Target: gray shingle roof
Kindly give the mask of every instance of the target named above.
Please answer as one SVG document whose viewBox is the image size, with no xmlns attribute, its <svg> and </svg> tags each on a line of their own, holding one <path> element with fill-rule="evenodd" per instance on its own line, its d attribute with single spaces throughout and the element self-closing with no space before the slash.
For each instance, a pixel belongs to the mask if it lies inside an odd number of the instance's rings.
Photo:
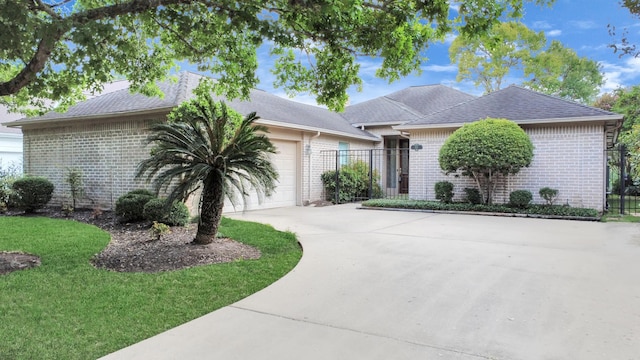
<svg viewBox="0 0 640 360">
<path fill-rule="evenodd" d="M 164 98 L 154 97 L 148 97 L 141 94 L 131 94 L 127 88 L 92 98 L 70 107 L 66 113 L 51 112 L 39 117 L 18 120 L 15 125 L 37 124 L 39 122 L 64 121 L 96 118 L 95 122 L 104 117 L 168 110 L 193 97 L 193 91 L 203 76 L 188 72 L 181 72 L 178 77 L 178 81 L 167 81 L 157 84 L 164 94 Z M 376 140 L 378 139 L 369 133 L 353 127 L 339 115 L 326 109 L 285 99 L 260 90 L 251 90 L 249 101 L 232 100 L 227 102 L 230 106 L 245 115 L 254 111 L 264 120 L 287 127 L 303 127 L 311 130 L 326 131 L 338 134 Z"/>
<path fill-rule="evenodd" d="M 357 104 L 348 106 L 345 110 L 342 116 L 352 124 L 356 125 L 363 124 L 373 124 L 377 123 L 382 124 L 398 124 L 419 119 L 421 115 L 400 103 L 383 96 Z"/>
<path fill-rule="evenodd" d="M 417 120 L 423 116 L 429 114 L 448 108 L 455 105 L 476 98 L 473 96 L 443 85 L 435 85 L 415 86 L 404 89 L 382 97 L 377 98 L 347 107 L 343 115 L 351 124 L 363 124 L 367 125 L 380 124 L 399 124 Z"/>
<path fill-rule="evenodd" d="M 387 97 L 404 104 L 416 110 L 423 115 L 427 115 L 450 107 L 476 98 L 475 96 L 465 93 L 447 86 L 437 84 L 435 85 L 415 86 L 404 89 L 388 95 Z"/>
<path fill-rule="evenodd" d="M 429 115 L 397 127 L 399 129 L 404 129 L 462 124 L 471 122 L 489 117 L 496 118 L 504 118 L 517 122 L 546 122 L 560 119 L 569 120 L 573 119 L 577 121 L 599 118 L 622 118 L 622 115 L 577 103 L 512 85 L 512 86 L 457 105 Z"/>
</svg>

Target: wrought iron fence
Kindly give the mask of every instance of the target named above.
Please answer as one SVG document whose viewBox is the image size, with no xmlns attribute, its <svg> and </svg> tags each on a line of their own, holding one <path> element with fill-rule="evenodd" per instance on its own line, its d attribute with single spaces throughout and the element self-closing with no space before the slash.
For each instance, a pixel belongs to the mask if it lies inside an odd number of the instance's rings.
<svg viewBox="0 0 640 360">
<path fill-rule="evenodd" d="M 605 150 L 605 154 L 607 162 L 606 193 L 606 204 L 608 212 L 614 214 L 627 214 L 640 216 L 640 183 L 635 182 L 631 176 L 634 166 L 630 160 L 631 156 L 625 147 L 621 145 L 611 149 Z"/>
<path fill-rule="evenodd" d="M 377 198 L 386 198 L 407 197 L 409 188 L 409 149 L 403 148 L 393 148 L 391 149 L 344 150 L 330 150 L 321 152 L 323 163 L 321 179 L 323 183 L 323 193 L 324 199 L 336 203 L 354 202 Z"/>
</svg>

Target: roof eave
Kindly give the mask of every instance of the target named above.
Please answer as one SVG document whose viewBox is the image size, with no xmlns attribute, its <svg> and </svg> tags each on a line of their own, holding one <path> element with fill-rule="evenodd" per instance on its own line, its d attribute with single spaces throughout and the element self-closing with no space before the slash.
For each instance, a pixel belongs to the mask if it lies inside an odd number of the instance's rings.
<svg viewBox="0 0 640 360">
<path fill-rule="evenodd" d="M 515 120 L 513 121 L 520 125 L 554 124 L 584 122 L 616 121 L 623 119 L 623 115 L 617 114 L 611 115 L 585 116 L 581 117 L 559 118 L 537 119 Z M 431 129 L 459 128 L 468 123 L 452 123 L 430 124 L 416 124 L 414 125 L 408 124 L 392 127 L 397 130 L 408 130 Z"/>
<path fill-rule="evenodd" d="M 380 138 L 374 135 L 369 136 L 363 135 L 352 134 L 344 132 L 321 128 L 287 123 L 273 120 L 269 120 L 262 118 L 256 122 L 262 125 L 270 126 L 301 131 L 318 132 L 339 136 L 353 138 L 370 141 L 380 141 Z"/>
<path fill-rule="evenodd" d="M 352 123 L 351 125 L 355 127 L 360 127 L 365 126 L 363 127 L 383 126 L 389 126 L 400 125 L 412 120 L 406 120 L 404 121 L 397 121 L 377 122 L 357 123 Z"/>
<path fill-rule="evenodd" d="M 175 107 L 167 107 L 163 108 L 159 108 L 136 111 L 132 111 L 114 112 L 102 114 L 77 116 L 73 117 L 47 118 L 27 118 L 5 123 L 2 125 L 9 127 L 17 127 L 33 125 L 64 123 L 74 121 L 79 121 L 94 120 L 118 117 L 130 117 L 144 115 L 150 115 L 165 114 L 171 111 Z"/>
</svg>

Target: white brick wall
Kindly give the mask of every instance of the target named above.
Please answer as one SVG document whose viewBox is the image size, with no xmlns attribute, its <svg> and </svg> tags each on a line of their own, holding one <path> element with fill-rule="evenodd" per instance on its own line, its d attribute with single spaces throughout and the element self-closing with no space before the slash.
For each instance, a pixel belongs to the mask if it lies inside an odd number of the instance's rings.
<svg viewBox="0 0 640 360">
<path fill-rule="evenodd" d="M 530 167 L 521 170 L 519 174 L 508 177 L 505 186 L 498 186 L 498 192 L 494 198 L 495 203 L 507 202 L 510 191 L 525 189 L 532 192 L 534 203 L 545 203 L 538 195 L 539 189 L 546 186 L 559 190 L 558 204 L 567 204 L 577 207 L 585 207 L 600 210 L 604 209 L 604 184 L 605 180 L 604 165 L 604 127 L 596 125 L 567 125 L 569 126 L 524 127 L 534 146 L 534 157 Z M 434 187 L 436 182 L 446 180 L 455 183 L 455 199 L 461 199 L 464 194 L 464 187 L 475 187 L 475 183 L 466 177 L 456 177 L 452 174 L 446 176 L 439 167 L 438 158 L 439 149 L 453 130 L 417 130 L 411 132 L 411 144 L 418 143 L 424 145 L 421 151 L 411 151 L 410 164 L 410 198 L 435 200 Z"/>
<path fill-rule="evenodd" d="M 147 129 L 153 120 L 106 122 L 98 124 L 77 124 L 68 126 L 39 129 L 24 128 L 24 171 L 28 174 L 46 177 L 54 183 L 55 189 L 52 204 L 59 205 L 66 199 L 70 200 L 69 188 L 64 179 L 69 168 L 78 168 L 83 172 L 84 188 L 87 197 L 78 206 L 111 208 L 119 196 L 133 189 L 151 187 L 141 180 L 135 181 L 134 176 L 137 164 L 148 156 L 148 150 L 143 147 L 147 134 Z"/>
<path fill-rule="evenodd" d="M 64 179 L 68 168 L 78 168 L 83 171 L 86 199 L 77 205 L 84 207 L 113 208 L 118 197 L 133 189 L 142 188 L 152 188 L 143 179 L 136 181 L 134 177 L 137 165 L 149 155 L 148 149 L 143 148 L 150 124 L 157 120 L 136 118 L 127 121 L 103 120 L 99 124 L 89 123 L 79 123 L 63 126 L 34 129 L 24 128 L 25 173 L 46 177 L 54 183 L 55 189 L 52 205 L 61 205 L 63 201 L 70 201 L 70 190 Z M 321 154 L 321 150 L 338 150 L 338 142 L 348 142 L 351 150 L 372 148 L 375 142 L 322 134 L 316 138 L 313 133 L 291 130 L 272 128 L 268 134 L 271 139 L 299 142 L 298 197 L 300 203 L 318 200 L 322 197 L 323 187 L 320 176 L 326 166 Z M 306 145 L 310 145 L 311 154 L 305 152 Z"/>
</svg>

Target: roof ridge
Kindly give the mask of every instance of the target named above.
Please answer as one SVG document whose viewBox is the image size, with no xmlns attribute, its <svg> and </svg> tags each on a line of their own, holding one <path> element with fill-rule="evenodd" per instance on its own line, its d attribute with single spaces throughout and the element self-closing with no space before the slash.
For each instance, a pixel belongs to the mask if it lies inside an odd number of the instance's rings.
<svg viewBox="0 0 640 360">
<path fill-rule="evenodd" d="M 417 110 L 406 104 L 402 102 L 392 99 L 385 95 L 385 96 L 380 97 L 385 100 L 389 101 L 403 109 L 418 117 L 425 115 Z"/>
<path fill-rule="evenodd" d="M 442 109 L 428 114 L 424 114 L 424 115 L 417 119 L 412 121 L 412 122 L 416 122 L 429 116 L 435 115 L 448 110 L 453 109 L 458 107 L 481 99 L 491 94 L 492 93 L 477 97 L 473 95 L 469 94 L 467 94 L 473 96 L 473 98 L 451 106 Z M 463 93 L 465 92 L 459 91 Z"/>
</svg>

